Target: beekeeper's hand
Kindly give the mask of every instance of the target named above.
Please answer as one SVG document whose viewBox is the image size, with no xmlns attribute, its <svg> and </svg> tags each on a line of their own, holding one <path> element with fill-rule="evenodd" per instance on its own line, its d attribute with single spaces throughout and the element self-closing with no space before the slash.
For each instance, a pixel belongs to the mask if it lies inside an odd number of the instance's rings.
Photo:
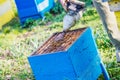
<svg viewBox="0 0 120 80">
<path fill-rule="evenodd" d="M 67 2 L 70 0 L 60 0 L 60 2 L 65 11 L 67 11 Z"/>
</svg>

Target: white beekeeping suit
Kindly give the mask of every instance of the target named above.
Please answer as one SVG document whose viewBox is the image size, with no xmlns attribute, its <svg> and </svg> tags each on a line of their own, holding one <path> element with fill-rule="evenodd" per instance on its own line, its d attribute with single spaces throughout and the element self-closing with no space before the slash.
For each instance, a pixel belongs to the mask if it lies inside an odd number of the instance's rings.
<svg viewBox="0 0 120 80">
<path fill-rule="evenodd" d="M 103 24 L 110 39 L 113 45 L 115 46 L 116 50 L 116 54 L 117 62 L 120 62 L 120 31 L 117 24 L 116 18 L 114 12 L 111 12 L 107 1 L 105 2 L 102 1 L 104 0 L 93 0 L 93 2 L 101 18 Z"/>
<path fill-rule="evenodd" d="M 112 43 L 116 49 L 116 54 L 117 62 L 120 62 L 120 31 L 117 25 L 116 17 L 115 16 L 114 12 L 111 12 L 107 1 L 105 3 L 105 0 L 93 0 L 94 6 L 96 7 L 97 11 L 99 14 L 101 18 L 102 22 L 109 37 Z M 82 13 L 82 11 L 80 11 L 81 13 L 80 14 L 78 13 L 73 15 L 69 15 L 69 11 L 67 14 L 64 18 L 63 21 L 63 31 L 65 31 L 69 29 L 70 27 L 74 26 L 77 20 L 80 19 L 81 15 L 82 16 L 81 12 Z M 67 3 L 65 2 L 70 0 L 61 0 L 60 1 L 64 9 L 67 11 L 66 5 L 65 4 Z M 73 0 L 71 1 L 75 1 L 77 0 Z"/>
</svg>

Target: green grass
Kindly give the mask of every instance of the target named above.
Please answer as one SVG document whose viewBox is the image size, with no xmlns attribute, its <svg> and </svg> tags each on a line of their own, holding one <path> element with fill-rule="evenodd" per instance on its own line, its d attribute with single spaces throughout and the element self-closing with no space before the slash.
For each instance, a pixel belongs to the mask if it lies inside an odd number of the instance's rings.
<svg viewBox="0 0 120 80">
<path fill-rule="evenodd" d="M 29 23 L 24 24 L 30 27 L 26 28 L 21 28 L 19 23 L 19 19 L 17 17 L 15 18 L 7 24 L 3 26 L 3 27 L 0 31 L 0 80 L 6 80 L 7 78 L 13 80 L 34 80 L 34 77 L 27 59 L 27 57 L 31 55 L 30 54 L 38 48 L 38 46 L 42 45 L 45 40 L 49 37 L 55 32 L 59 32 L 62 31 L 62 19 L 65 14 L 65 12 L 61 13 L 61 15 L 53 16 L 52 15 L 48 13 L 46 14 L 47 18 L 44 22 L 40 20 L 33 21 L 33 24 L 29 25 L 28 25 Z M 98 48 L 99 51 L 102 59 L 104 63 L 106 66 L 111 78 L 111 80 L 120 80 L 120 64 L 118 64 L 116 63 L 115 50 L 113 46 L 112 46 L 108 37 L 103 27 L 99 17 L 94 8 L 90 9 L 88 9 L 84 16 L 72 29 L 81 28 L 89 26 L 92 28 Z M 102 80 L 102 76 L 100 79 Z"/>
</svg>

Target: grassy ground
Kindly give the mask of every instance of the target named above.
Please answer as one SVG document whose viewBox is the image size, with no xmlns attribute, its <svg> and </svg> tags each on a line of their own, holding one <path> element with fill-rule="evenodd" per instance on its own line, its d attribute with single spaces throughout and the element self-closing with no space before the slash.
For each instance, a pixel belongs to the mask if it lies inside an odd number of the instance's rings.
<svg viewBox="0 0 120 80">
<path fill-rule="evenodd" d="M 40 20 L 33 21 L 33 24 L 29 25 L 26 23 L 25 25 L 29 26 L 28 28 L 24 28 L 24 29 L 20 27 L 19 20 L 17 17 L 15 18 L 5 25 L 4 25 L 0 31 L 0 80 L 4 80 L 8 79 L 15 80 L 34 80 L 34 76 L 33 75 L 29 64 L 27 58 L 30 54 L 34 51 L 51 35 L 55 32 L 59 32 L 62 31 L 62 19 L 65 14 L 65 12 L 64 12 L 60 14 L 62 15 L 58 15 L 54 17 L 50 14 L 45 14 L 47 15 L 47 19 L 43 22 Z M 120 80 L 120 64 L 118 64 L 116 63 L 115 50 L 113 46 L 112 46 L 108 37 L 103 28 L 102 24 L 98 15 L 94 9 L 92 8 L 93 9 L 88 9 L 88 10 L 84 15 L 84 16 L 72 29 L 80 28 L 89 26 L 92 28 L 95 39 L 100 53 L 102 59 L 104 63 L 105 64 L 111 78 L 111 80 Z M 102 80 L 102 78 L 99 79 Z"/>
</svg>

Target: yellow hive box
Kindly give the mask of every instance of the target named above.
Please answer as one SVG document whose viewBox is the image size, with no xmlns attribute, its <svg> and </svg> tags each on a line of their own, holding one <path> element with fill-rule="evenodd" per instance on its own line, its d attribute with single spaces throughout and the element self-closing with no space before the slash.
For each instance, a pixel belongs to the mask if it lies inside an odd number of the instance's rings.
<svg viewBox="0 0 120 80">
<path fill-rule="evenodd" d="M 6 0 L 0 0 L 0 4 L 4 3 Z"/>
<path fill-rule="evenodd" d="M 117 23 L 120 30 L 120 11 L 116 11 L 115 13 L 117 21 Z"/>
<path fill-rule="evenodd" d="M 1 3 L 3 4 L 0 4 L 0 28 L 1 30 L 2 26 L 8 22 L 15 16 L 13 11 L 12 8 L 11 4 L 9 0 L 8 0 L 4 2 Z"/>
<path fill-rule="evenodd" d="M 120 0 L 110 0 L 109 3 L 110 10 L 115 12 L 116 17 L 118 26 L 120 30 Z"/>
</svg>

